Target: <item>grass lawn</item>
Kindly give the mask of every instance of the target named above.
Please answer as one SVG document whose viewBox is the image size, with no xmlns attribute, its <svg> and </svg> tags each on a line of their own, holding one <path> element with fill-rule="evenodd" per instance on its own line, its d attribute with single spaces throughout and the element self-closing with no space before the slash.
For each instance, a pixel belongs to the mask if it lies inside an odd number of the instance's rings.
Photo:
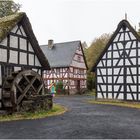
<svg viewBox="0 0 140 140">
<path fill-rule="evenodd" d="M 42 110 L 38 111 L 34 113 L 27 112 L 21 113 L 15 113 L 11 115 L 0 115 L 0 122 L 5 121 L 19 120 L 30 119 L 36 119 L 43 118 L 51 116 L 59 115 L 65 113 L 67 110 L 68 109 L 60 105 L 56 104 L 54 104 L 52 109 L 48 111 Z"/>
<path fill-rule="evenodd" d="M 94 100 L 96 99 L 92 99 L 88 100 L 88 103 L 97 104 L 99 104 L 112 105 L 125 107 L 134 108 L 140 109 L 140 103 L 131 101 L 126 101 L 118 100 L 104 99 L 100 99 Z"/>
<path fill-rule="evenodd" d="M 89 91 L 91 92 L 88 92 L 84 95 L 91 96 L 95 96 L 95 92 L 93 91 Z"/>
</svg>

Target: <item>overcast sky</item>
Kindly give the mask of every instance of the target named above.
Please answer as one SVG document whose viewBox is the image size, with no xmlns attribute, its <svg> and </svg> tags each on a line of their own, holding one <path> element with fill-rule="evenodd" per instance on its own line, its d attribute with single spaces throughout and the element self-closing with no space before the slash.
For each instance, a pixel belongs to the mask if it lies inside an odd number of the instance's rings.
<svg viewBox="0 0 140 140">
<path fill-rule="evenodd" d="M 47 44 L 48 40 L 49 39 L 53 39 L 55 43 L 62 42 L 78 40 L 85 41 L 89 44 L 96 38 L 100 36 L 104 33 L 112 33 L 116 28 L 119 22 L 125 17 L 125 13 L 127 13 L 128 20 L 132 26 L 137 26 L 138 29 L 138 24 L 140 21 L 140 0 L 14 0 L 14 1 L 19 3 L 23 5 L 22 6 L 21 11 L 26 12 L 26 13 L 29 18 L 33 28 L 35 34 L 38 40 L 40 45 L 45 44 Z"/>
</svg>

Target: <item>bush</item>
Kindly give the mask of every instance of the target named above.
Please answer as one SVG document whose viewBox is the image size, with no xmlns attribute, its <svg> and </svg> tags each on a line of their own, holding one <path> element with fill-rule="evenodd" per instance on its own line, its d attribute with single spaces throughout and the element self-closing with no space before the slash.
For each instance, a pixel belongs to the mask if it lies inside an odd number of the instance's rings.
<svg viewBox="0 0 140 140">
<path fill-rule="evenodd" d="M 95 89 L 95 76 L 93 74 L 89 73 L 87 75 L 87 89 L 91 91 L 93 90 L 91 89 Z"/>
<path fill-rule="evenodd" d="M 90 92 L 93 88 L 93 79 L 87 79 L 87 87 L 89 91 L 90 89 Z"/>
<path fill-rule="evenodd" d="M 62 80 L 61 82 L 60 80 L 57 84 L 56 82 L 56 93 L 59 94 L 64 93 L 63 84 Z"/>
</svg>

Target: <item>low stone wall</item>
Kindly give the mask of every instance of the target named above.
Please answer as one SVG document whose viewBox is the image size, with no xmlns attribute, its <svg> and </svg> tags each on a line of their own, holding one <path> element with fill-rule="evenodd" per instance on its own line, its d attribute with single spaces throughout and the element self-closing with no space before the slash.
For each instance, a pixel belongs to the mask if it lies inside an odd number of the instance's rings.
<svg viewBox="0 0 140 140">
<path fill-rule="evenodd" d="M 44 110 L 48 110 L 52 109 L 53 105 L 53 100 L 51 95 L 36 95 L 36 96 L 28 98 L 27 102 L 26 100 L 22 102 L 22 103 L 21 107 L 19 111 L 31 112 L 35 112 L 35 111 L 43 109 Z"/>
</svg>

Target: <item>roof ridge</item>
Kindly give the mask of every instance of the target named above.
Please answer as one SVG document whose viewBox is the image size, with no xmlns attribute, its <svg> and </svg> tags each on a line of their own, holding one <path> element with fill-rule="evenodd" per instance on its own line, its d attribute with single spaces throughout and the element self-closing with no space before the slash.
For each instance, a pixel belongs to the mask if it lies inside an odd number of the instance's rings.
<svg viewBox="0 0 140 140">
<path fill-rule="evenodd" d="M 77 40 L 73 41 L 63 42 L 58 43 L 54 43 L 54 45 L 61 44 L 72 43 L 77 42 L 81 42 L 81 40 Z M 48 46 L 48 44 L 44 45 L 46 44 L 42 45 L 39 46 Z"/>
<path fill-rule="evenodd" d="M 27 14 L 24 12 L 20 12 L 6 16 L 0 18 L 0 22 L 5 22 L 13 19 L 19 16 L 22 16 Z"/>
<path fill-rule="evenodd" d="M 7 16 L 0 18 L 0 41 L 2 41 L 4 37 L 9 33 L 7 32 L 10 32 L 13 27 L 22 19 L 24 15 L 27 15 L 23 12 L 19 12 L 21 13 L 18 13 Z"/>
</svg>

